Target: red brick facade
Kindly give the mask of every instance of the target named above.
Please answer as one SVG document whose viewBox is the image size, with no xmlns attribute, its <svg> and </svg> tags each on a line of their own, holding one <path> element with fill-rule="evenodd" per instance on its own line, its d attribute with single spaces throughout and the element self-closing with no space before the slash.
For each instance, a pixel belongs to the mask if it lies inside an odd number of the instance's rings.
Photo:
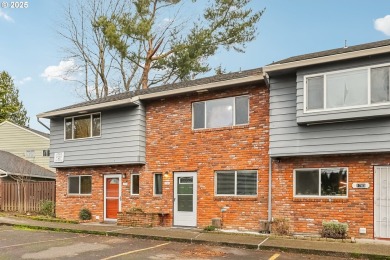
<svg viewBox="0 0 390 260">
<path fill-rule="evenodd" d="M 92 211 L 94 221 L 103 221 L 103 182 L 105 174 L 126 173 L 126 179 L 121 181 L 126 184 L 122 186 L 122 212 L 129 211 L 134 208 L 140 208 L 145 212 L 160 212 L 169 213 L 165 220 L 165 225 L 170 226 L 173 222 L 173 173 L 187 171 L 197 172 L 198 179 L 197 190 L 197 226 L 202 227 L 210 225 L 213 218 L 223 218 L 223 227 L 227 229 L 252 230 L 259 231 L 259 221 L 267 219 L 268 198 L 268 166 L 269 92 L 265 85 L 256 85 L 203 93 L 179 96 L 147 102 L 146 107 L 146 166 L 85 167 L 62 169 L 57 169 L 57 216 L 69 219 L 77 219 L 80 209 L 84 207 L 88 208 Z M 249 94 L 249 124 L 244 126 L 228 127 L 216 129 L 192 130 L 192 102 Z M 254 197 L 219 197 L 214 195 L 214 174 L 216 170 L 258 170 L 258 194 Z M 84 175 L 92 175 L 92 195 L 75 196 L 67 194 L 67 175 Z M 130 196 L 130 172 L 140 172 L 140 196 Z M 163 173 L 163 194 L 159 196 L 153 195 L 153 173 Z M 227 211 L 222 214 L 220 210 L 224 207 L 228 207 Z"/>
<path fill-rule="evenodd" d="M 373 238 L 374 234 L 374 166 L 378 165 L 381 166 L 390 164 L 390 154 L 365 154 L 322 156 L 312 156 L 281 158 L 279 162 L 273 162 L 272 169 L 272 209 L 273 217 L 278 218 L 288 218 L 290 225 L 290 231 L 294 233 L 319 233 L 322 225 L 322 221 L 336 220 L 340 222 L 348 223 L 349 227 L 349 235 L 359 238 Z M 324 168 L 327 167 L 348 167 L 348 198 L 343 199 L 313 198 L 293 198 L 293 173 L 294 169 L 307 168 Z M 356 189 L 352 187 L 352 183 L 369 183 L 370 187 L 367 189 Z M 359 228 L 366 228 L 367 234 L 359 234 Z"/>
<path fill-rule="evenodd" d="M 198 227 L 204 227 L 210 225 L 213 218 L 223 218 L 223 227 L 228 229 L 251 230 L 259 230 L 259 220 L 267 220 L 268 167 L 269 92 L 265 85 L 257 86 L 240 87 L 220 91 L 195 94 L 158 100 L 148 103 L 146 107 L 146 162 L 145 174 L 150 176 L 157 172 L 165 173 L 163 177 L 163 197 L 153 200 L 151 187 L 141 195 L 149 207 L 160 208 L 172 213 L 173 196 L 173 172 L 190 171 L 197 172 L 198 184 L 197 223 Z M 192 103 L 194 102 L 249 94 L 250 125 L 216 129 L 192 130 Z M 258 170 L 258 194 L 255 198 L 235 197 L 216 197 L 214 189 L 214 174 L 216 170 Z M 221 211 L 224 206 L 229 208 L 222 216 Z M 171 226 L 172 222 L 172 215 L 166 220 Z M 150 186 L 144 178 L 143 187 Z M 152 181 L 152 176 L 147 179 Z"/>
</svg>

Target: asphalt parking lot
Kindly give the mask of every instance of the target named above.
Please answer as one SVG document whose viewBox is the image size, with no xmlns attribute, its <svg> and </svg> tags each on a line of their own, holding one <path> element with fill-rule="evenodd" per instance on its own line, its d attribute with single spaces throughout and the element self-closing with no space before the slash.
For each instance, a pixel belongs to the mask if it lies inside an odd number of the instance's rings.
<svg viewBox="0 0 390 260">
<path fill-rule="evenodd" d="M 210 246 L 195 244 L 191 244 L 163 241 L 118 237 L 68 233 L 45 231 L 23 229 L 19 229 L 8 226 L 0 226 L 0 259 L 91 259 L 95 260 L 100 259 L 185 259 L 249 259 L 269 259 L 273 260 L 296 259 L 335 259 L 335 257 L 305 255 L 279 252 L 253 250 L 227 247 Z"/>
</svg>

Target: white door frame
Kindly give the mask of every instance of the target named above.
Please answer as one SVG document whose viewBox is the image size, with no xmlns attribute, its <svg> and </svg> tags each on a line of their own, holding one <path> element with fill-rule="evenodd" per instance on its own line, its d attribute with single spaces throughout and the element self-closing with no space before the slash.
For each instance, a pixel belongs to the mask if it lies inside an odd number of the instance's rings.
<svg viewBox="0 0 390 260">
<path fill-rule="evenodd" d="M 176 226 L 181 226 L 196 227 L 197 225 L 197 172 L 174 172 L 174 208 L 173 225 Z M 177 187 L 178 181 L 180 177 L 192 177 L 193 179 L 193 211 L 191 212 L 178 211 L 178 196 L 177 191 L 178 193 Z"/>
<path fill-rule="evenodd" d="M 375 166 L 374 169 L 374 238 L 390 238 L 390 166 Z M 385 223 L 381 222 L 385 221 Z"/>
<path fill-rule="evenodd" d="M 121 211 L 121 205 L 122 185 L 122 175 L 120 174 L 107 174 L 109 175 L 104 175 L 104 196 L 104 208 L 103 215 L 104 221 L 116 221 L 117 219 L 106 218 L 106 198 L 107 200 L 106 193 L 106 183 L 107 179 L 114 178 L 119 178 L 119 188 L 118 207 L 118 211 Z"/>
</svg>

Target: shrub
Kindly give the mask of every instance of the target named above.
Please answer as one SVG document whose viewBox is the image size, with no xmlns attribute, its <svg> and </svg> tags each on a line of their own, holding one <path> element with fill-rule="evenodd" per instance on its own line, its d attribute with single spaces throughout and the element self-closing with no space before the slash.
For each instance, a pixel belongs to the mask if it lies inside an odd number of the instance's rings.
<svg viewBox="0 0 390 260">
<path fill-rule="evenodd" d="M 92 216 L 91 211 L 89 209 L 85 208 L 84 208 L 80 210 L 79 214 L 79 218 L 82 220 L 91 220 Z"/>
<path fill-rule="evenodd" d="M 277 235 L 288 235 L 290 231 L 288 230 L 290 229 L 289 224 L 289 220 L 285 218 L 274 218 L 274 220 L 272 222 L 271 229 L 272 227 L 272 232 L 276 234 Z"/>
<path fill-rule="evenodd" d="M 216 227 L 212 225 L 208 225 L 210 226 L 206 226 L 204 229 L 204 231 L 215 231 Z"/>
<path fill-rule="evenodd" d="M 41 202 L 39 214 L 46 216 L 54 217 L 55 204 L 54 202 L 49 200 L 46 200 Z"/>
<path fill-rule="evenodd" d="M 348 225 L 347 223 L 341 223 L 334 221 L 326 222 L 325 220 L 322 224 L 322 229 L 321 236 L 327 238 L 343 239 L 347 237 Z"/>
</svg>

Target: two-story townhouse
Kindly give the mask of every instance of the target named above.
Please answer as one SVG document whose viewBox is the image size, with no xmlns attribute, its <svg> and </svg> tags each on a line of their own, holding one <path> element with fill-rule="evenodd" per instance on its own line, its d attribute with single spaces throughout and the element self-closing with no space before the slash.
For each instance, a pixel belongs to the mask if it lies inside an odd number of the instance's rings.
<svg viewBox="0 0 390 260">
<path fill-rule="evenodd" d="M 390 238 L 390 87 L 389 83 L 390 73 L 390 40 L 376 42 L 298 56 L 276 62 L 265 67 L 270 84 L 270 155 L 272 159 L 272 217 L 277 218 L 288 218 L 292 233 L 319 233 L 322 221 L 336 221 L 349 223 L 349 235 L 362 238 Z"/>
<path fill-rule="evenodd" d="M 49 167 L 50 145 L 49 134 L 44 133 L 28 127 L 20 126 L 9 121 L 5 121 L 0 124 L 0 150 L 9 152 L 13 154 L 31 162 L 47 169 L 54 171 L 54 169 Z"/>
<path fill-rule="evenodd" d="M 248 230 L 259 230 L 259 221 L 268 219 L 268 209 L 269 159 L 268 154 L 269 96 L 261 68 L 221 75 L 112 96 L 63 108 L 37 115 L 51 120 L 51 134 L 52 166 L 57 168 L 57 216 L 73 219 L 78 218 L 79 209 L 85 207 L 91 210 L 94 220 L 116 220 L 117 212 L 141 209 L 146 212 L 163 212 L 169 215 L 165 219 L 166 225 L 200 227 L 211 225 L 214 218 L 220 220 L 224 228 Z"/>
</svg>

